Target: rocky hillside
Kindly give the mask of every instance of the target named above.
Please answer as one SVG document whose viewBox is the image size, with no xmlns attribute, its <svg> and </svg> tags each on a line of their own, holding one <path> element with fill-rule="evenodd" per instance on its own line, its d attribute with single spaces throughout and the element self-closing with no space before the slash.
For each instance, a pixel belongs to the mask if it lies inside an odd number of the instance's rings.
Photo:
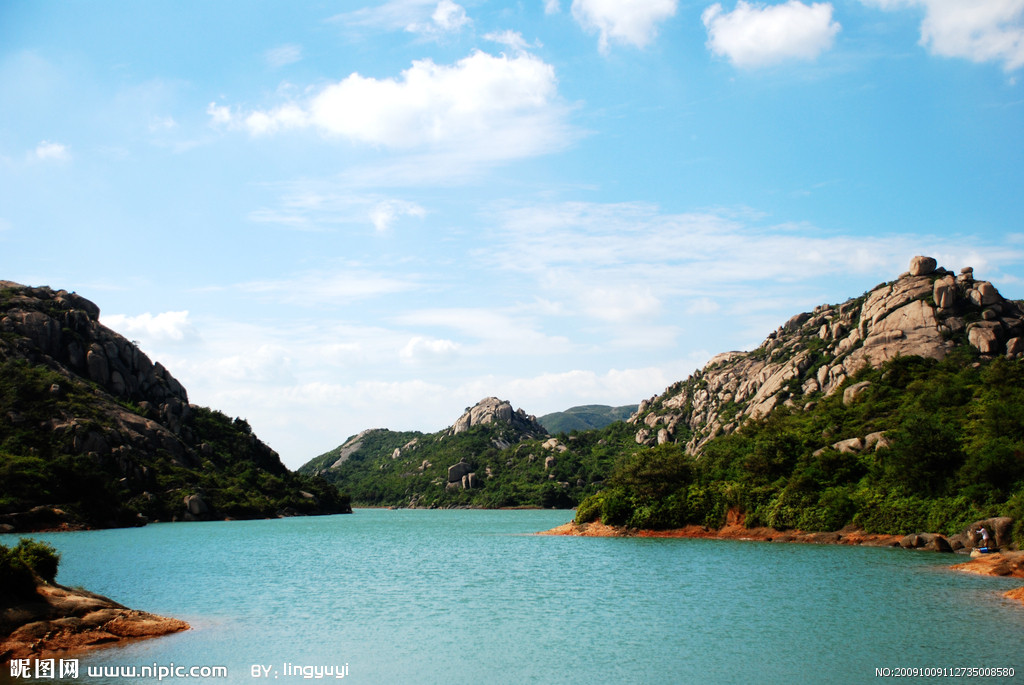
<svg viewBox="0 0 1024 685">
<path fill-rule="evenodd" d="M 341 445 L 301 466 L 298 472 L 325 477 L 350 494 L 355 504 L 422 507 L 512 507 L 516 506 L 571 507 L 599 486 L 621 446 L 633 438 L 621 422 L 619 432 L 609 431 L 607 436 L 594 431 L 562 441 L 549 435 L 536 418 L 498 398 L 489 397 L 468 408 L 449 428 L 430 434 L 373 429 L 351 437 Z"/>
<path fill-rule="evenodd" d="M 864 367 L 876 368 L 894 358 L 916 356 L 941 360 L 958 346 L 970 346 L 986 359 L 1002 355 L 1014 360 L 1024 354 L 1024 312 L 1021 303 L 1004 299 L 990 281 L 976 280 L 970 266 L 955 274 L 938 266 L 931 257 L 914 257 L 906 273 L 842 304 L 824 305 L 790 318 L 752 352 L 728 352 L 715 356 L 700 371 L 666 389 L 661 395 L 644 400 L 629 421 L 636 427 L 636 443 L 650 445 L 672 442 L 684 444 L 688 453 L 699 454 L 710 439 L 736 431 L 747 418 L 763 418 L 778 406 L 809 408 L 818 399 L 841 391 L 850 400 L 867 385 L 846 383 Z M 875 442 L 881 436 L 857 436 Z"/>
<path fill-rule="evenodd" d="M 1022 305 L 1001 297 L 992 283 L 975 280 L 971 268 L 952 275 L 928 257 L 915 257 L 909 272 L 849 301 L 792 317 L 752 352 L 720 354 L 699 371 L 642 404 L 628 423 L 634 447 L 611 470 L 602 489 L 579 504 L 576 521 L 659 529 L 693 525 L 718 528 L 734 520 L 748 527 L 825 531 L 860 530 L 872 534 L 901 535 L 911 542 L 932 539 L 917 533 L 956 534 L 977 520 L 1024 520 L 1024 375 Z M 1024 544 L 1024 526 L 1013 531 L 1015 544 Z"/>
<path fill-rule="evenodd" d="M 324 482 L 290 474 L 275 452 L 252 435 L 247 422 L 189 403 L 186 390 L 161 363 L 154 363 L 135 345 L 99 322 L 99 306 L 75 293 L 0 281 L 0 527 L 6 530 L 91 526 L 135 525 L 152 520 L 264 517 L 285 513 L 318 513 L 343 511 L 348 505 Z"/>
</svg>

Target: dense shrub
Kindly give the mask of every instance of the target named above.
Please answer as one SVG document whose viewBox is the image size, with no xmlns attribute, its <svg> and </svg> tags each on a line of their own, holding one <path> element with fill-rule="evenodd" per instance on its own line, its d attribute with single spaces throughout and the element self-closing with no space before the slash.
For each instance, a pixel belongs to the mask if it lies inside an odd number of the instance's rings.
<svg viewBox="0 0 1024 685">
<path fill-rule="evenodd" d="M 0 600 L 9 601 L 32 594 L 38 578 L 45 582 L 53 582 L 56 577 L 60 556 L 52 546 L 47 543 L 24 538 L 11 548 L 0 544 Z"/>
</svg>

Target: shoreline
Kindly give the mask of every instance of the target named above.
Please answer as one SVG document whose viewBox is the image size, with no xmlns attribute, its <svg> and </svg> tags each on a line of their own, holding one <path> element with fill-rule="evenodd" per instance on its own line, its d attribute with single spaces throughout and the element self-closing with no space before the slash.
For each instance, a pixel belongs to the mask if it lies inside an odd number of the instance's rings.
<svg viewBox="0 0 1024 685">
<path fill-rule="evenodd" d="M 732 520 L 722 527 L 714 529 L 694 524 L 680 528 L 661 530 L 633 529 L 622 526 L 611 526 L 598 522 L 579 524 L 571 521 L 546 531 L 535 533 L 539 535 L 591 537 L 627 537 L 736 540 L 749 541 L 801 543 L 808 544 L 837 544 L 882 547 L 899 547 L 904 535 L 868 534 L 862 530 L 850 527 L 838 531 L 830 532 L 791 530 L 785 531 L 765 527 L 755 528 L 745 528 L 740 520 Z"/>
<path fill-rule="evenodd" d="M 41 659 L 70 654 L 127 642 L 158 637 L 191 629 L 187 622 L 128 608 L 106 597 L 84 590 L 70 588 L 55 584 L 37 585 L 35 595 L 0 609 L 0 665 L 12 659 Z"/>
<path fill-rule="evenodd" d="M 779 531 L 771 528 L 744 528 L 741 520 L 731 516 L 729 522 L 720 529 L 711 529 L 697 525 L 691 525 L 680 528 L 661 530 L 632 529 L 624 526 L 612 526 L 597 522 L 577 524 L 573 521 L 534 534 L 544 536 L 671 538 L 680 539 L 711 539 L 786 543 L 856 545 L 878 547 L 902 547 L 900 542 L 906 536 L 894 535 L 872 534 L 850 527 L 834 532 Z M 1018 578 L 1024 578 L 1024 551 L 1008 550 L 971 558 L 967 561 L 951 565 L 950 570 L 981 575 Z M 1019 602 L 1024 606 L 1024 586 L 1002 593 L 1003 597 Z"/>
</svg>

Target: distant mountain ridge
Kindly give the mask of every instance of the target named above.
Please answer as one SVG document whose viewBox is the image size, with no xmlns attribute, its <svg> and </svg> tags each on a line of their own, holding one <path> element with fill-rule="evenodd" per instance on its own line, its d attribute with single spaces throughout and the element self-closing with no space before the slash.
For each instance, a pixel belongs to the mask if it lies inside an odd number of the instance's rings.
<svg viewBox="0 0 1024 685">
<path fill-rule="evenodd" d="M 565 443 L 551 437 L 538 419 L 504 400 L 489 396 L 468 409 L 447 428 L 431 434 L 374 429 L 363 431 L 300 467 L 298 472 L 325 477 L 350 494 L 355 504 L 424 507 L 472 506 L 477 507 L 571 507 L 597 488 L 618 449 L 612 445 L 632 439 L 624 423 L 617 436 L 608 440 L 593 433 L 581 439 L 571 438 Z M 604 439 L 605 445 L 595 447 L 594 442 Z"/>
<path fill-rule="evenodd" d="M 603 428 L 611 423 L 628 419 L 639 408 L 636 404 L 614 407 L 606 405 L 591 404 L 572 407 L 563 411 L 550 413 L 539 417 L 538 421 L 550 434 L 569 433 L 576 431 L 590 430 Z"/>
<path fill-rule="evenodd" d="M 256 438 L 246 422 L 189 403 L 186 390 L 161 363 L 152 361 L 137 346 L 99 322 L 99 306 L 73 292 L 0 281 L 0 526 L 12 529 L 89 526 L 137 525 L 149 520 L 248 518 L 294 513 L 345 512 L 348 503 L 324 482 L 291 474 L 272 449 Z"/>
</svg>

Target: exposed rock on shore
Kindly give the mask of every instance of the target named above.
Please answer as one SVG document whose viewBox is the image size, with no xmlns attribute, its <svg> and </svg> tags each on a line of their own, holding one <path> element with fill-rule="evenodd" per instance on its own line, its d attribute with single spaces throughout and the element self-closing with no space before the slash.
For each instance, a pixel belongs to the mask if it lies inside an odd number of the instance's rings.
<svg viewBox="0 0 1024 685">
<path fill-rule="evenodd" d="M 189 629 L 187 622 L 130 609 L 108 598 L 83 590 L 73 589 L 55 584 L 42 584 L 37 587 L 35 596 L 18 601 L 0 610 L 0 663 L 19 658 L 45 658 L 58 653 L 88 649 L 138 639 L 160 636 Z"/>
<path fill-rule="evenodd" d="M 964 572 L 981 575 L 985 575 L 1020 578 L 1024 578 L 1024 551 L 1005 551 L 980 556 L 972 559 L 968 562 L 955 565 L 951 568 Z M 1024 602 L 1024 586 L 1003 593 L 1004 597 Z"/>
</svg>

